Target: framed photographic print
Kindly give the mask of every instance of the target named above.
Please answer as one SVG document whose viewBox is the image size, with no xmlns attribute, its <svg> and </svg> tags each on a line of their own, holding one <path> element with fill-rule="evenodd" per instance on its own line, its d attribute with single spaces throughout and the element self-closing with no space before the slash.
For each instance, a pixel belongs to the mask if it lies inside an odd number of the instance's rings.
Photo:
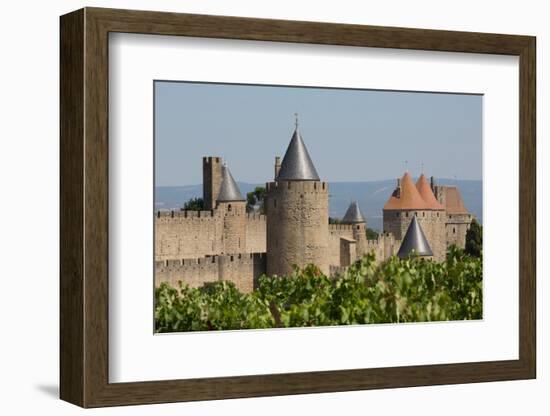
<svg viewBox="0 0 550 416">
<path fill-rule="evenodd" d="M 535 288 L 535 159 L 535 37 L 90 8 L 61 16 L 61 352 L 61 398 L 84 407 L 91 407 L 524 379 L 536 377 Z"/>
</svg>

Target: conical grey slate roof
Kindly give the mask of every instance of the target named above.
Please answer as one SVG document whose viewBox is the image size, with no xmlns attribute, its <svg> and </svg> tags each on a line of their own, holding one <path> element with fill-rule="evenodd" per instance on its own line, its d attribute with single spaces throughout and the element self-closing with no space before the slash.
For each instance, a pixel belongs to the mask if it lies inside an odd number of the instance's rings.
<svg viewBox="0 0 550 416">
<path fill-rule="evenodd" d="M 349 206 L 342 221 L 345 223 L 349 224 L 358 223 L 365 223 L 364 217 L 361 211 L 357 202 L 358 201 L 353 201 Z"/>
<path fill-rule="evenodd" d="M 242 195 L 228 167 L 224 164 L 222 167 L 222 179 L 219 193 L 216 201 L 222 202 L 239 201 L 244 201 L 245 199 Z"/>
<path fill-rule="evenodd" d="M 413 250 L 416 255 L 421 256 L 432 256 L 433 253 L 426 238 L 422 229 L 415 216 L 414 215 L 408 228 L 399 250 L 397 256 L 401 258 L 405 258 L 412 254 Z"/>
<path fill-rule="evenodd" d="M 293 181 L 306 181 L 310 180 L 315 181 L 319 181 L 320 179 L 311 159 L 301 136 L 297 128 L 296 128 L 283 159 L 279 173 L 276 180 Z"/>
</svg>

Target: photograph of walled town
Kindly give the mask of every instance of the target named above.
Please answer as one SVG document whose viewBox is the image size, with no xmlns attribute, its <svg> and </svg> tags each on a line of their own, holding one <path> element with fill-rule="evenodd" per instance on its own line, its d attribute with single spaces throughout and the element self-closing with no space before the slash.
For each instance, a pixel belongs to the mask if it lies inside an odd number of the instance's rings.
<svg viewBox="0 0 550 416">
<path fill-rule="evenodd" d="M 482 319 L 482 253 L 481 96 L 392 92 L 163 82 L 155 84 L 155 197 L 154 220 L 155 246 L 155 332 L 172 332 L 324 326 Z M 287 123 L 287 135 L 244 138 L 248 130 L 266 128 L 270 111 L 275 114 L 292 106 L 292 97 L 306 114 L 288 111 L 281 124 Z M 377 111 L 392 112 L 394 124 L 371 126 L 368 119 Z M 436 111 L 443 114 L 433 128 L 423 121 L 437 117 Z M 307 114 L 312 107 L 334 119 Z M 322 139 L 309 137 L 316 123 Z M 244 179 L 235 172 L 246 172 L 247 167 L 253 171 Z M 331 124 L 355 117 L 345 125 Z M 233 100 L 240 109 L 225 105 Z M 281 152 L 268 154 L 271 147 Z M 322 168 L 317 162 L 315 155 L 320 156 Z M 394 177 L 379 179 L 387 173 Z"/>
</svg>

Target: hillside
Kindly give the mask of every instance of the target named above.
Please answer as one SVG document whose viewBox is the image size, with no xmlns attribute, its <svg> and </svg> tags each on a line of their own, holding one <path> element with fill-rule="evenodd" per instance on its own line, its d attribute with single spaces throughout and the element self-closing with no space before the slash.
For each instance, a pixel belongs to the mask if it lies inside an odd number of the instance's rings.
<svg viewBox="0 0 550 416">
<path fill-rule="evenodd" d="M 382 229 L 382 208 L 397 183 L 395 179 L 387 180 L 363 182 L 335 182 L 329 183 L 330 195 L 330 216 L 339 218 L 343 216 L 351 200 L 357 199 L 370 227 L 378 230 Z M 179 209 L 188 199 L 202 196 L 202 184 L 197 185 L 166 187 L 157 187 L 155 191 L 155 209 Z M 482 224 L 482 180 L 466 180 L 440 179 L 436 182 L 441 185 L 455 185 L 459 187 L 466 206 L 478 219 Z M 238 182 L 239 186 L 243 195 L 253 190 L 259 184 L 253 184 Z"/>
</svg>

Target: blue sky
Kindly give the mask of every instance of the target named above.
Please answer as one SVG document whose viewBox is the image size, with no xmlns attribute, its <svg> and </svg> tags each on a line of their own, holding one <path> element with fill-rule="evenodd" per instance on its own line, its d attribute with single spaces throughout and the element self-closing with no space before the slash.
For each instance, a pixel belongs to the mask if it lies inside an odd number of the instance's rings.
<svg viewBox="0 0 550 416">
<path fill-rule="evenodd" d="M 156 186 L 182 186 L 202 183 L 202 156 L 222 156 L 227 162 L 236 180 L 251 183 L 262 183 L 273 179 L 274 156 L 283 156 L 294 129 L 294 113 L 298 113 L 301 132 L 321 179 L 331 182 L 342 181 L 364 181 L 389 179 L 401 176 L 406 167 L 415 176 L 419 175 L 423 163 L 425 173 L 439 178 L 482 179 L 482 96 L 476 95 L 268 86 L 155 81 L 155 172 Z"/>
</svg>

